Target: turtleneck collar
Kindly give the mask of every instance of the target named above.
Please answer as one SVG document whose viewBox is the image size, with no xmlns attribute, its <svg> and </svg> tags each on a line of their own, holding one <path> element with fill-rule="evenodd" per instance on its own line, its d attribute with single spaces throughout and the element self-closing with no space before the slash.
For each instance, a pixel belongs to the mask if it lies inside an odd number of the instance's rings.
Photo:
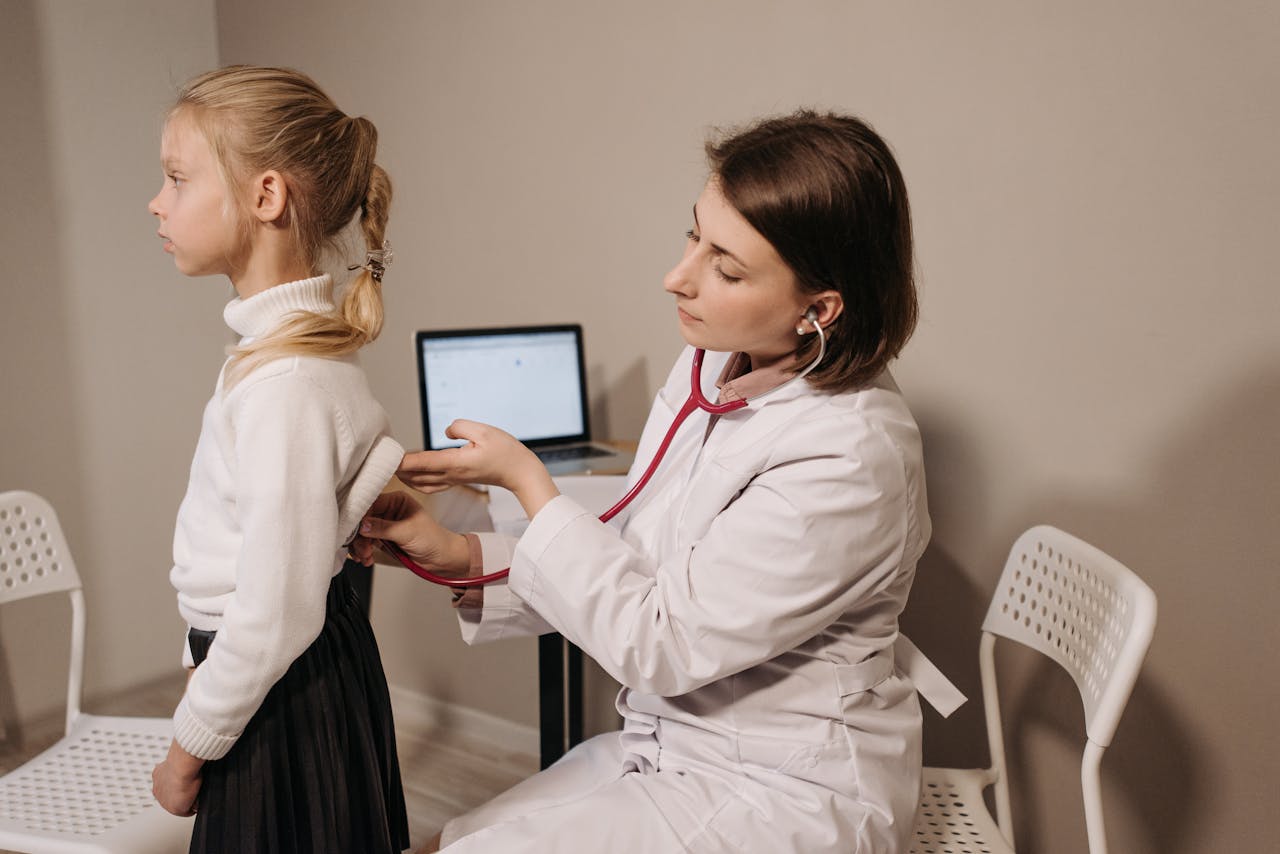
<svg viewBox="0 0 1280 854">
<path fill-rule="evenodd" d="M 322 314 L 331 313 L 335 307 L 332 296 L 332 282 L 329 274 L 284 283 L 271 287 L 247 299 L 234 298 L 224 309 L 224 320 L 231 329 L 244 338 L 257 338 L 271 331 L 290 313 L 304 311 Z"/>
</svg>

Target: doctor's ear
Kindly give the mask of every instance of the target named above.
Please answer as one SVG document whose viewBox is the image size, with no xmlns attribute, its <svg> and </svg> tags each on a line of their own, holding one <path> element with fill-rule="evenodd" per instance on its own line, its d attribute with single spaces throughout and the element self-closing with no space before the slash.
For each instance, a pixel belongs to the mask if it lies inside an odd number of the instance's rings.
<svg viewBox="0 0 1280 854">
<path fill-rule="evenodd" d="M 814 333 L 814 323 L 821 325 L 825 331 L 841 314 L 843 310 L 843 300 L 839 292 L 834 290 L 830 290 L 811 295 L 805 295 L 810 301 L 796 327 L 797 333 L 802 335 Z"/>
</svg>

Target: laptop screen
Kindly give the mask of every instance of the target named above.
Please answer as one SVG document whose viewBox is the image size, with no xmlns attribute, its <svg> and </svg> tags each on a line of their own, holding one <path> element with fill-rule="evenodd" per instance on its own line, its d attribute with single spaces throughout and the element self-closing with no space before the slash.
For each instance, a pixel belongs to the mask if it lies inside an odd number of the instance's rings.
<svg viewBox="0 0 1280 854">
<path fill-rule="evenodd" d="M 496 425 L 532 447 L 587 440 L 589 433 L 581 327 L 577 325 L 485 329 L 421 331 L 415 335 L 424 436 L 427 449 L 437 449 L 464 444 L 445 436 L 445 430 L 454 419 L 462 418 Z"/>
</svg>

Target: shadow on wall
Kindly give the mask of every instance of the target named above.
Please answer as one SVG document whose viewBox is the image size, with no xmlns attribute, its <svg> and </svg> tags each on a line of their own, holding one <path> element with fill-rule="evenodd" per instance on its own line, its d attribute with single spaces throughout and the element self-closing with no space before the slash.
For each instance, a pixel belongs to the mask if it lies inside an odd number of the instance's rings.
<svg viewBox="0 0 1280 854">
<path fill-rule="evenodd" d="M 981 626 L 987 607 L 989 594 L 975 586 L 958 564 L 937 545 L 930 547 L 918 566 L 908 606 L 901 619 L 901 628 L 962 692 L 969 700 L 945 720 L 925 702 L 920 703 L 924 711 L 923 752 L 925 764 L 946 767 L 985 767 L 988 763 L 977 654 Z"/>
<path fill-rule="evenodd" d="M 974 443 L 947 428 L 955 421 L 942 413 L 934 414 L 916 407 L 924 444 L 930 506 L 935 522 L 935 537 L 919 563 L 909 602 L 901 620 L 902 629 L 970 700 L 947 719 L 943 719 L 926 703 L 921 704 L 924 711 L 924 757 L 926 764 L 947 767 L 982 767 L 988 763 L 977 656 L 980 629 L 991 593 L 974 582 L 974 578 L 990 578 L 993 583 L 1002 566 L 965 569 L 946 549 L 938 535 L 945 526 L 943 510 L 986 505 L 985 478 L 972 450 Z"/>
<path fill-rule="evenodd" d="M 588 389 L 593 390 L 590 416 L 593 436 L 599 440 L 609 440 L 616 439 L 629 440 L 638 438 L 653 400 L 648 384 L 647 360 L 642 357 L 633 360 L 614 383 L 606 386 L 599 366 L 589 369 Z"/>
<path fill-rule="evenodd" d="M 1247 851 L 1250 831 L 1239 816 L 1265 826 L 1272 750 L 1258 740 L 1271 731 L 1276 689 L 1264 675 L 1275 671 L 1268 652 L 1277 642 L 1268 609 L 1280 598 L 1275 559 L 1279 552 L 1274 500 L 1280 492 L 1280 458 L 1275 453 L 1275 437 L 1280 434 L 1280 375 L 1271 361 L 1214 395 L 1188 393 L 1195 407 L 1135 469 L 1139 494 L 1042 495 L 1025 503 L 1019 516 L 999 528 L 1011 543 L 1020 531 L 1042 521 L 1079 535 L 1133 568 L 1158 594 L 1161 609 L 1152 648 L 1102 766 L 1105 809 L 1113 850 L 1190 854 L 1208 837 L 1230 849 Z M 1046 854 L 1084 849 L 1078 778 L 1079 749 L 1084 737 L 1080 698 L 1068 675 L 1042 658 L 1007 653 L 998 656 L 1019 849 Z M 990 591 L 976 588 L 970 578 L 995 578 L 1000 566 L 964 569 L 936 544 L 922 561 L 903 627 L 972 700 L 948 721 L 926 710 L 925 763 L 977 767 L 988 763 L 976 650 Z M 924 430 L 933 465 L 964 470 L 966 445 L 954 436 L 933 436 Z M 949 472 L 931 487 L 935 506 L 982 499 L 958 488 L 966 481 Z M 1063 746 L 1061 763 L 1040 756 L 1046 738 Z M 1079 824 L 1079 839 L 1069 839 L 1048 829 Z M 1264 626 L 1273 640 L 1257 635 Z M 1059 818 L 1058 809 L 1078 811 Z"/>
<path fill-rule="evenodd" d="M 0 490 L 27 489 L 45 496 L 55 507 L 74 550 L 78 546 L 74 532 L 83 529 L 85 516 L 76 477 L 80 469 L 76 438 L 78 416 L 73 399 L 74 384 L 57 213 L 52 194 L 52 135 L 45 103 L 39 15 L 33 2 L 6 3 L 0 42 L 4 85 L 0 87 L 0 108 L 5 116 L 20 117 L 5 123 L 2 168 L 6 195 L 0 239 L 0 256 L 5 259 L 4 309 L 0 313 L 0 364 L 5 364 L 0 422 Z M 60 708 L 65 698 L 66 667 L 51 667 L 47 663 L 65 661 L 67 610 L 61 597 L 44 597 L 7 609 L 0 625 L 0 732 L 5 743 L 21 742 L 20 718 Z M 22 704 L 15 697 L 15 681 L 22 691 Z"/>
</svg>

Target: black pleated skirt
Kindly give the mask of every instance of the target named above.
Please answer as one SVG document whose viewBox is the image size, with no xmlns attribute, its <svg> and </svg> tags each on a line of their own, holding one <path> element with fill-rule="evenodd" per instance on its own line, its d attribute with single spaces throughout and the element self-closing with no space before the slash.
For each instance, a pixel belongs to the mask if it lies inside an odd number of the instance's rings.
<svg viewBox="0 0 1280 854">
<path fill-rule="evenodd" d="M 360 602 L 344 573 L 334 577 L 328 594 L 326 622 L 320 635 L 274 686 L 227 756 L 204 764 L 190 851 L 202 854 L 267 854 L 381 854 L 405 850 L 410 841 L 387 684 L 373 632 Z M 204 661 L 215 634 L 191 630 L 189 641 L 196 664 Z"/>
</svg>

